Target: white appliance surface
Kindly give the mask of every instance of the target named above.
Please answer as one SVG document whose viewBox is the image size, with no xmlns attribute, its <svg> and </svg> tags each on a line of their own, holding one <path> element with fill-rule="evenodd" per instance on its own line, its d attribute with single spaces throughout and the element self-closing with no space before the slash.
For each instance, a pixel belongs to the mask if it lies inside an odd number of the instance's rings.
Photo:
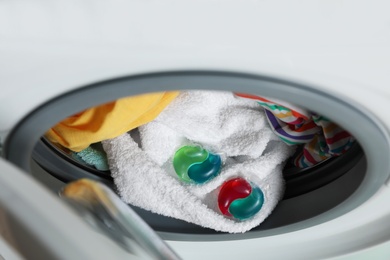
<svg viewBox="0 0 390 260">
<path fill-rule="evenodd" d="M 370 112 L 388 133 L 390 128 L 390 72 L 390 17 L 388 13 L 390 1 L 349 0 L 343 1 L 329 0 L 265 1 L 255 0 L 233 1 L 202 0 L 126 1 L 59 1 L 0 1 L 0 145 L 4 142 L 17 124 L 32 111 L 47 101 L 67 92 L 99 81 L 146 73 L 191 70 L 208 70 L 238 72 L 269 76 L 304 84 L 339 97 Z M 368 259 L 390 259 L 390 190 L 386 182 L 378 192 L 360 207 L 334 220 L 305 229 L 273 236 L 229 241 L 168 241 L 169 245 L 184 259 L 259 259 Z M 96 234 L 52 195 L 5 161 L 0 160 L 0 208 L 13 216 L 32 212 L 47 222 L 49 228 L 35 224 L 24 217 L 19 218 L 47 248 L 61 254 L 62 250 L 55 242 L 62 242 L 75 249 L 74 253 L 89 259 L 106 254 L 120 258 L 130 256 L 108 239 Z M 86 237 L 74 236 L 68 229 L 81 229 Z M 20 202 L 25 208 L 15 206 L 13 197 L 17 195 Z M 18 229 L 9 228 L 5 233 L 17 236 Z M 26 190 L 35 196 L 26 196 Z"/>
</svg>

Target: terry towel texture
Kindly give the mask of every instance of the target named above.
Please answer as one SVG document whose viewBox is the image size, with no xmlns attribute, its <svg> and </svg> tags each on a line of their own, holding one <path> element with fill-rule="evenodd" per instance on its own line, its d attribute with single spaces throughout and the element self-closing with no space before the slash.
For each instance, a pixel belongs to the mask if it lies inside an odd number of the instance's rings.
<svg viewBox="0 0 390 260">
<path fill-rule="evenodd" d="M 71 154 L 72 158 L 82 163 L 87 165 L 92 166 L 98 170 L 103 171 L 108 171 L 109 169 L 106 154 L 103 149 L 101 143 L 94 143 L 96 144 L 91 144 L 90 146 L 83 150 L 79 152 L 72 152 Z"/>
<path fill-rule="evenodd" d="M 269 127 L 263 110 L 251 101 L 237 98 L 232 93 L 226 92 L 200 91 L 188 91 L 180 94 L 154 121 L 139 127 L 140 141 L 136 142 L 128 133 L 112 139 L 103 141 L 103 147 L 107 154 L 111 172 L 121 197 L 125 202 L 151 211 L 160 214 L 176 218 L 219 231 L 234 233 L 245 232 L 259 225 L 272 211 L 282 197 L 284 189 L 284 181 L 282 175 L 283 162 L 293 153 L 294 149 L 286 145 L 275 136 Z M 218 210 L 217 197 L 220 186 L 227 180 L 234 177 L 243 177 L 258 186 L 263 191 L 265 199 L 263 206 L 258 214 L 248 220 L 238 221 L 223 216 Z M 181 182 L 175 175 L 172 165 L 172 157 L 177 149 L 188 144 L 200 145 L 214 153 L 221 155 L 223 165 L 220 174 L 210 181 L 202 185 L 188 184 Z"/>
</svg>

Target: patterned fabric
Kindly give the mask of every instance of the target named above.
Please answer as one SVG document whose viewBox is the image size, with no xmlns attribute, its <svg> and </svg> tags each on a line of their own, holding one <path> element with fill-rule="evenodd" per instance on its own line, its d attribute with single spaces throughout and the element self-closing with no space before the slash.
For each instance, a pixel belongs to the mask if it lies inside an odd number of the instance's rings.
<svg viewBox="0 0 390 260">
<path fill-rule="evenodd" d="M 347 132 L 334 123 L 322 116 L 279 100 L 273 99 L 272 101 L 263 97 L 240 93 L 235 93 L 236 96 L 255 100 L 264 108 L 269 123 L 275 134 L 286 143 L 290 145 L 302 145 L 302 149 L 294 159 L 294 164 L 301 168 L 307 168 L 334 156 L 338 156 L 346 152 L 354 142 L 354 138 Z"/>
</svg>

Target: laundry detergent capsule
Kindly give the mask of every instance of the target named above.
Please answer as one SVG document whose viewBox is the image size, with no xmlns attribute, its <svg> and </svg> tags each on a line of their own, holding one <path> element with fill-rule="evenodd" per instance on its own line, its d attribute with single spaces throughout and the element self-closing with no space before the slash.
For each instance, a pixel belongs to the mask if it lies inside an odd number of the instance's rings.
<svg viewBox="0 0 390 260">
<path fill-rule="evenodd" d="M 174 169 L 179 178 L 184 182 L 200 184 L 204 183 L 212 179 L 220 173 L 221 167 L 221 157 L 218 155 L 209 152 L 208 150 L 204 149 L 200 146 L 184 146 L 177 150 L 173 158 L 173 163 Z"/>
<path fill-rule="evenodd" d="M 252 183 L 242 178 L 238 177 L 237 178 L 231 179 L 225 182 L 221 187 L 218 196 L 218 205 L 220 210 L 223 215 L 234 218 L 240 220 L 244 220 L 250 218 L 260 211 L 264 202 L 264 195 L 260 188 Z"/>
</svg>

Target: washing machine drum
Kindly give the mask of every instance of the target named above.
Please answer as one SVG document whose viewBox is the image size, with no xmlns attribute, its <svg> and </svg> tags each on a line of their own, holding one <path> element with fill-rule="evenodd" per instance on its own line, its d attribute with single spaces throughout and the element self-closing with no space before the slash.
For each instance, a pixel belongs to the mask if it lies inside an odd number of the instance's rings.
<svg viewBox="0 0 390 260">
<path fill-rule="evenodd" d="M 350 196 L 356 189 L 364 178 L 366 168 L 366 164 L 363 151 L 359 144 L 355 143 L 345 154 L 327 160 L 314 166 L 306 168 L 299 168 L 293 164 L 291 159 L 284 167 L 283 174 L 286 184 L 283 200 L 268 219 L 252 231 L 271 229 L 304 220 L 322 213 L 334 207 Z M 66 182 L 74 181 L 83 178 L 90 178 L 104 183 L 114 190 L 116 190 L 110 171 L 103 171 L 99 170 L 94 167 L 74 158 L 74 153 L 63 147 L 57 144 L 54 144 L 42 137 L 37 143 L 34 149 L 32 157 L 43 169 L 60 180 Z M 132 207 L 154 230 L 168 232 L 175 232 L 191 234 L 218 234 L 211 229 L 207 229 L 187 222 L 151 213 L 138 207 Z M 294 218 L 286 217 L 293 209 L 299 212 Z M 341 190 L 334 196 L 328 195 L 337 188 Z M 310 195 L 311 198 L 306 200 L 301 198 Z M 318 196 L 315 200 L 313 200 L 313 196 Z M 335 186 L 336 182 L 339 187 Z"/>
<path fill-rule="evenodd" d="M 389 172 L 386 164 L 389 147 L 383 140 L 387 140 L 381 127 L 374 117 L 360 107 L 354 106 L 336 96 L 319 90 L 312 87 L 262 76 L 233 73 L 226 73 L 207 71 L 181 71 L 133 76 L 98 83 L 80 88 L 49 101 L 34 111 L 19 124 L 10 135 L 5 145 L 5 154 L 8 160 L 29 171 L 31 158 L 39 164 L 43 169 L 63 182 L 68 182 L 83 178 L 88 178 L 100 181 L 115 189 L 112 178 L 109 171 L 101 171 L 73 159 L 70 155 L 69 151 L 48 141 L 44 136 L 45 132 L 60 120 L 85 109 L 123 97 L 147 93 L 174 90 L 219 90 L 246 93 L 261 96 L 272 97 L 302 106 L 330 118 L 351 133 L 358 140 L 345 154 L 327 160 L 307 169 L 300 169 L 290 163 L 286 164 L 283 171 L 286 187 L 284 198 L 265 221 L 259 226 L 244 234 L 231 234 L 228 239 L 241 239 L 273 235 L 300 229 L 323 223 L 340 216 L 354 209 L 363 203 L 375 193 L 385 181 Z M 179 220 L 155 214 L 137 207 L 132 208 L 155 230 L 161 232 L 162 237 L 174 240 L 191 240 L 191 235 L 197 234 L 195 240 L 223 240 L 227 237 L 218 232 Z M 358 128 L 353 126 L 360 122 Z"/>
</svg>

